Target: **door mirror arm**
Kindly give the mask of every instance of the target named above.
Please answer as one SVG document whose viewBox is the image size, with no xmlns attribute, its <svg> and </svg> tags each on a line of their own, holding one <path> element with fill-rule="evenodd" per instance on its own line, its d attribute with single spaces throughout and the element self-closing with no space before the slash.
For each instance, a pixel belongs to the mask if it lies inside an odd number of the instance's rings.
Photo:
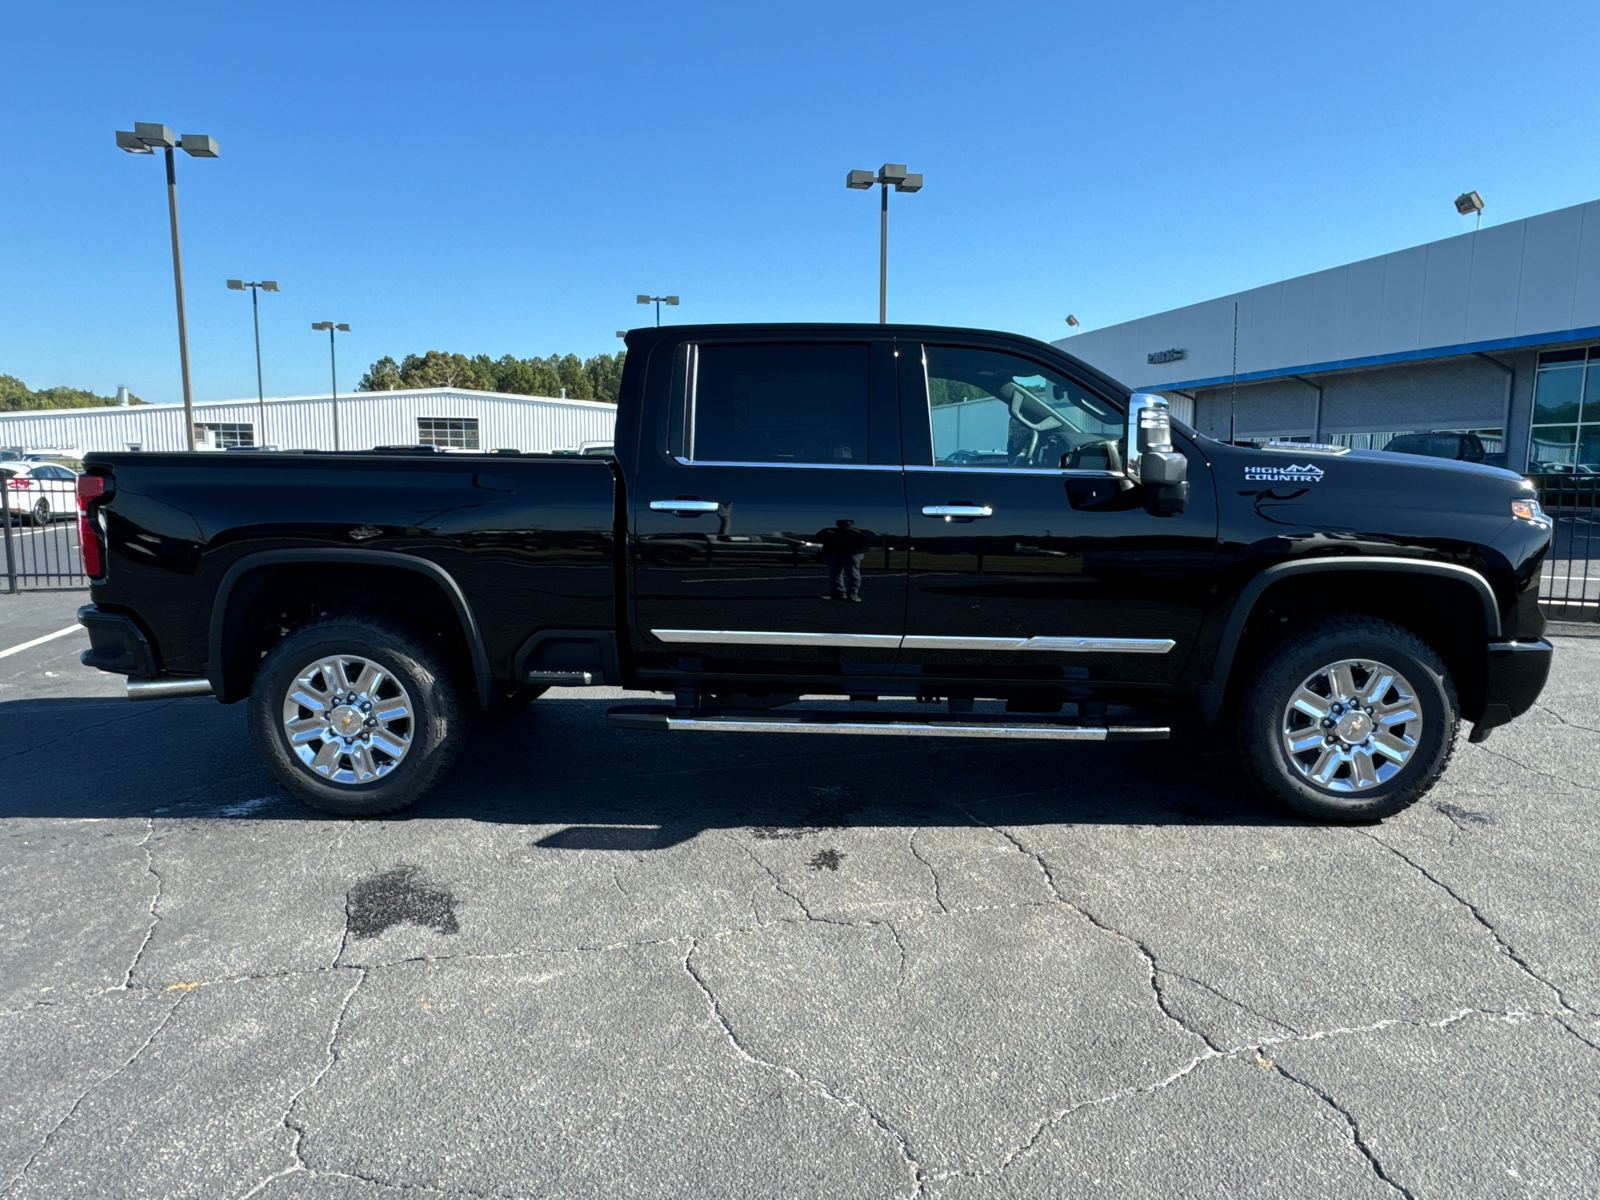
<svg viewBox="0 0 1600 1200">
<path fill-rule="evenodd" d="M 1163 397 L 1145 393 L 1134 393 L 1129 401 L 1127 422 L 1125 468 L 1128 478 L 1144 487 L 1144 507 L 1150 514 L 1164 516 L 1180 513 L 1186 506 L 1189 495 L 1186 456 L 1172 444 L 1169 405 Z"/>
</svg>

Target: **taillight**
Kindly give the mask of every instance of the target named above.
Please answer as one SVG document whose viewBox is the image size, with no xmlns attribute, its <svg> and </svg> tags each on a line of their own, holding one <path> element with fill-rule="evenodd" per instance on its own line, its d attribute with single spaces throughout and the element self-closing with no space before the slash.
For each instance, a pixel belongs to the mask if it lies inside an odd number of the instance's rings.
<svg viewBox="0 0 1600 1200">
<path fill-rule="evenodd" d="M 104 496 L 106 480 L 104 476 L 85 474 L 78 476 L 76 482 L 76 496 L 79 509 L 79 536 L 85 574 L 92 578 L 100 576 L 103 572 L 101 547 L 98 530 L 89 511 L 89 502 Z"/>
<path fill-rule="evenodd" d="M 8 486 L 14 490 L 20 490 L 30 488 L 33 483 L 31 478 L 20 476 L 16 476 L 9 479 Z"/>
</svg>

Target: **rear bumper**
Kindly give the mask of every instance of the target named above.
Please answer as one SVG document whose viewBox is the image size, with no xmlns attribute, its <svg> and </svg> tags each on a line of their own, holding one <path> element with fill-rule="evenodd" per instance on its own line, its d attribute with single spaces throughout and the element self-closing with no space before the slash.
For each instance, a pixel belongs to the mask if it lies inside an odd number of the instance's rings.
<svg viewBox="0 0 1600 1200">
<path fill-rule="evenodd" d="M 89 631 L 91 648 L 80 653 L 80 663 L 107 672 L 149 679 L 157 675 L 156 657 L 150 643 L 136 622 L 125 614 L 102 611 L 94 605 L 85 605 L 77 611 L 78 620 Z"/>
<path fill-rule="evenodd" d="M 1484 741 L 1492 730 L 1511 721 L 1531 708 L 1546 683 L 1554 650 L 1548 641 L 1541 638 L 1533 640 L 1492 643 L 1487 646 L 1485 700 L 1482 713 L 1475 722 L 1469 741 L 1476 743 Z"/>
</svg>

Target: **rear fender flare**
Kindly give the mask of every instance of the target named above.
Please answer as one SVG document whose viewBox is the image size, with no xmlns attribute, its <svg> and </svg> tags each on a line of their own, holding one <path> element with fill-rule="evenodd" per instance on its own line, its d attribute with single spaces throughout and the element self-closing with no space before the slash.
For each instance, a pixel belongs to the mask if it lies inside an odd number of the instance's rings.
<svg viewBox="0 0 1600 1200">
<path fill-rule="evenodd" d="M 241 698 L 225 694 L 223 675 L 223 639 L 229 600 L 239 580 L 250 571 L 267 566 L 324 562 L 352 563 L 403 569 L 428 577 L 440 586 L 456 612 L 471 658 L 480 707 L 488 709 L 492 692 L 493 676 L 476 617 L 462 589 L 448 571 L 427 559 L 389 551 L 334 548 L 308 548 L 262 551 L 246 555 L 228 567 L 217 589 L 211 612 L 206 674 L 218 699 L 225 703 Z"/>
</svg>

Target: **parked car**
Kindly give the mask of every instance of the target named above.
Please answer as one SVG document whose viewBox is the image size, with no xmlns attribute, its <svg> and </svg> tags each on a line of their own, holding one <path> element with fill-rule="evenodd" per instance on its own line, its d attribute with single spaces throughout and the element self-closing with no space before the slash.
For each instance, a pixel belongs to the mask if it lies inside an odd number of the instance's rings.
<svg viewBox="0 0 1600 1200">
<path fill-rule="evenodd" d="M 629 333 L 612 458 L 471 453 L 90 454 L 82 481 L 90 666 L 127 675 L 132 698 L 213 694 L 223 703 L 248 701 L 248 729 L 261 759 L 288 791 L 327 811 L 364 815 L 395 810 L 426 792 L 460 749 L 473 712 L 514 707 L 550 686 L 612 685 L 672 695 L 673 703 L 612 708 L 609 725 L 632 730 L 1106 741 L 1156 741 L 1189 723 L 1197 747 L 1225 748 L 1203 770 L 1241 772 L 1282 803 L 1318 819 L 1372 821 L 1409 806 L 1441 776 L 1464 717 L 1478 742 L 1532 706 L 1551 666 L 1537 589 L 1552 530 L 1527 480 L 1481 464 L 1327 446 L 1222 444 L 1170 418 L 1164 398 L 1132 392 L 1055 346 L 978 330 L 906 326 L 664 326 Z M 931 420 L 931 408 L 951 396 L 994 400 L 1005 451 L 990 424 Z M 539 787 L 516 738 L 500 739 L 509 767 Z M 1138 784 L 1169 795 L 1185 783 L 1166 766 Z M 802 694 L 849 698 L 847 709 L 795 708 Z M 878 700 L 921 701 L 918 710 L 874 708 Z"/>
<path fill-rule="evenodd" d="M 76 518 L 76 473 L 64 466 L 55 463 L 39 461 L 11 460 L 0 464 L 0 474 L 5 480 L 12 523 L 20 523 L 24 518 L 40 528 L 53 521 Z"/>
<path fill-rule="evenodd" d="M 1480 438 L 1472 433 L 1440 432 L 1399 434 L 1384 446 L 1384 452 L 1412 454 L 1470 462 L 1485 462 L 1488 456 Z"/>
</svg>

